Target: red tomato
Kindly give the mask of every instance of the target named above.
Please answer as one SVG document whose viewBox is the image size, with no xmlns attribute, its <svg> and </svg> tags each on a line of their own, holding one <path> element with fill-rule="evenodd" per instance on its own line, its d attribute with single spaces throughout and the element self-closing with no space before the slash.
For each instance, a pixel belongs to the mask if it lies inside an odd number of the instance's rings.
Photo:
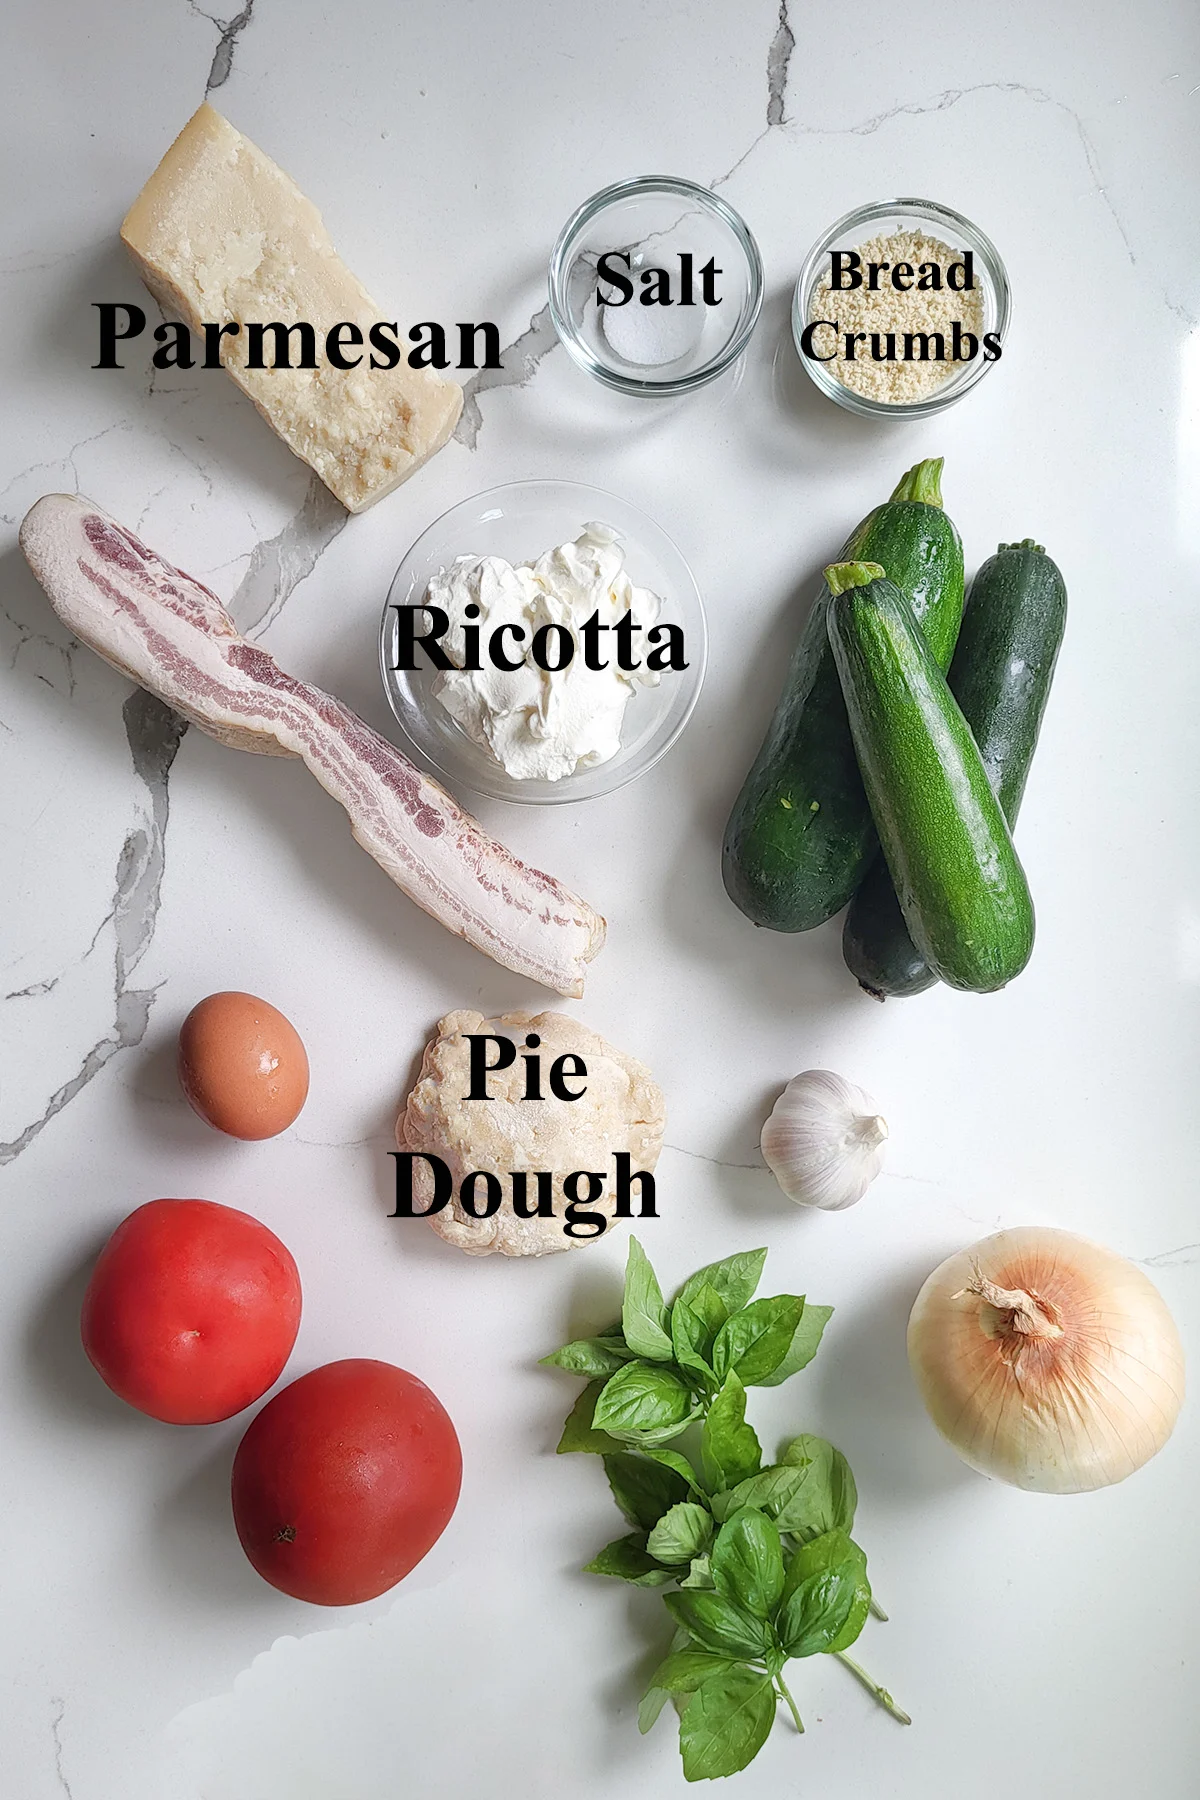
<svg viewBox="0 0 1200 1800">
<path fill-rule="evenodd" d="M 259 1398 L 280 1376 L 295 1341 L 301 1313 L 301 1288 L 295 1262 L 284 1244 L 261 1222 L 238 1210 L 199 1199 L 158 1199 L 140 1207 L 121 1223 L 101 1251 L 84 1298 L 81 1323 L 83 1343 L 89 1359 L 110 1388 L 138 1410 L 171 1424 L 204 1424 L 229 1418 Z"/>
<path fill-rule="evenodd" d="M 432 1548 L 455 1510 L 461 1483 L 461 1450 L 451 1419 L 433 1393 L 413 1375 L 380 1360 L 348 1359 L 323 1366 L 297 1379 L 273 1398 L 249 1425 L 235 1457 L 231 1484 L 236 1530 L 250 1562 L 266 1581 L 293 1597 L 324 1605 L 346 1605 L 374 1598 L 397 1584 Z"/>
</svg>

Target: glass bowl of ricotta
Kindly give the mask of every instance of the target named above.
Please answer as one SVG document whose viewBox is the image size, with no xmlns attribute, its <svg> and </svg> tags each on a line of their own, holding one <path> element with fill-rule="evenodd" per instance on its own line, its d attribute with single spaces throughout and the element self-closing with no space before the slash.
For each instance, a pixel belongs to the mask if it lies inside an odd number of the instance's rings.
<svg viewBox="0 0 1200 1800">
<path fill-rule="evenodd" d="M 708 658 L 704 607 L 692 571 L 674 542 L 646 513 L 621 498 L 586 485 L 556 480 L 532 480 L 499 486 L 458 504 L 435 521 L 410 548 L 392 580 L 380 625 L 379 652 L 384 691 L 408 747 L 422 766 L 491 799 L 534 805 L 569 804 L 612 792 L 651 769 L 675 743 L 697 704 Z"/>
</svg>

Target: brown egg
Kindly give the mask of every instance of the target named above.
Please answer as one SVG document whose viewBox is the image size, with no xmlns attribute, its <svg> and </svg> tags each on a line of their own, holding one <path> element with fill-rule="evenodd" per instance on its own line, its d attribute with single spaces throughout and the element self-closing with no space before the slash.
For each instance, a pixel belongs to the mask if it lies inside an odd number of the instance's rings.
<svg viewBox="0 0 1200 1800">
<path fill-rule="evenodd" d="M 246 992 L 226 991 L 210 995 L 191 1010 L 180 1031 L 178 1063 L 180 1081 L 190 1105 L 210 1126 L 242 1140 L 260 1140 L 280 1134 L 296 1119 L 306 1101 L 310 1071 L 304 1045 L 290 1021 L 272 1005 Z"/>
</svg>

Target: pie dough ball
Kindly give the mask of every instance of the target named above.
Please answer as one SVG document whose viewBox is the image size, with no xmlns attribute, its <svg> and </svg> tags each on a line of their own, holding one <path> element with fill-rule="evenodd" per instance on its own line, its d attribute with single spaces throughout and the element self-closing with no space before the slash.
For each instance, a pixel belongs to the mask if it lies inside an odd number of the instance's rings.
<svg viewBox="0 0 1200 1800">
<path fill-rule="evenodd" d="M 565 1233 L 563 1179 L 573 1171 L 591 1170 L 605 1175 L 605 1189 L 585 1210 L 612 1219 L 616 1202 L 614 1152 L 628 1152 L 632 1174 L 655 1169 L 664 1136 L 665 1110 L 663 1094 L 644 1065 L 611 1046 L 572 1017 L 554 1012 L 508 1014 L 492 1020 L 465 1009 L 445 1016 L 425 1051 L 419 1079 L 397 1121 L 396 1140 L 401 1151 L 421 1151 L 440 1157 L 450 1170 L 454 1192 L 444 1208 L 428 1221 L 445 1240 L 473 1255 L 541 1256 L 598 1241 L 597 1236 L 575 1236 Z M 471 1034 L 507 1036 L 517 1047 L 516 1062 L 487 1076 L 488 1100 L 469 1101 Z M 490 1218 L 476 1219 L 462 1209 L 457 1196 L 463 1179 L 474 1171 L 489 1171 L 499 1178 L 504 1200 Z M 528 1196 L 531 1207 L 538 1195 L 533 1171 L 552 1171 L 554 1217 L 518 1218 L 513 1211 L 510 1171 L 529 1171 Z M 565 1052 L 583 1058 L 587 1071 L 585 1093 L 569 1103 L 551 1095 L 549 1077 L 554 1060 Z M 434 1196 L 433 1170 L 420 1161 L 413 1163 L 413 1205 L 419 1213 Z M 540 1056 L 542 1100 L 525 1100 L 526 1054 Z M 642 1190 L 635 1182 L 631 1204 L 636 1218 Z M 529 1033 L 541 1038 L 536 1050 L 525 1051 Z M 577 1091 L 583 1079 L 568 1074 L 567 1085 Z"/>
</svg>

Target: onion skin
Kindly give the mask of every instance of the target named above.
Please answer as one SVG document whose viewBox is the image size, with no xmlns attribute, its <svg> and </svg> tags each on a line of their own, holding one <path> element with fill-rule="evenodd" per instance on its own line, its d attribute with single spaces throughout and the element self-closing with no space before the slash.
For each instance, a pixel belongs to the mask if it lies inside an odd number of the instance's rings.
<svg viewBox="0 0 1200 1800">
<path fill-rule="evenodd" d="M 1116 1253 L 1066 1231 L 1030 1226 L 1002 1231 L 947 1259 L 928 1278 L 914 1303 L 908 1329 L 908 1354 L 915 1380 L 935 1426 L 972 1469 L 1029 1491 L 1067 1493 L 1091 1491 L 1124 1479 L 1150 1459 L 1170 1436 L 1184 1396 L 1184 1359 L 1178 1331 L 1161 1295 L 1144 1273 Z M 1025 1316 L 1025 1328 L 1014 1328 L 1014 1316 L 974 1291 L 980 1281 L 1037 1297 L 1036 1318 Z"/>
</svg>

